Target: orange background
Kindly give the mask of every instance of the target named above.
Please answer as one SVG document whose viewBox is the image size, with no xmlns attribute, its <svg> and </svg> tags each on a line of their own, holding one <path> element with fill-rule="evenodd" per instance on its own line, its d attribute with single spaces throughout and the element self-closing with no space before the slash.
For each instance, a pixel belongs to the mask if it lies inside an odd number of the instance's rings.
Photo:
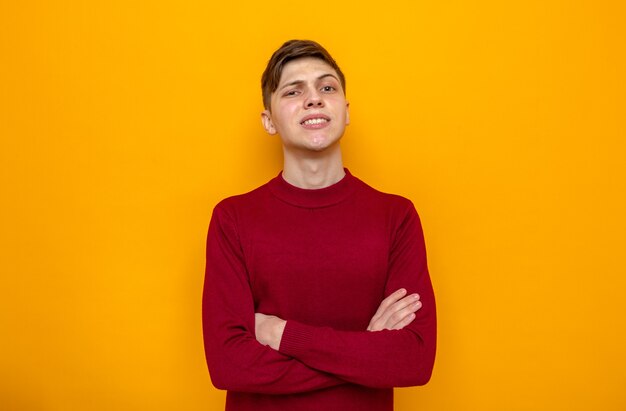
<svg viewBox="0 0 626 411">
<path fill-rule="evenodd" d="M 125 1 L 97 2 L 69 1 L 3 1 L 0 5 L 0 202 L 0 409 L 10 410 L 221 410 L 225 393 L 212 389 L 203 356 L 200 303 L 204 263 L 204 241 L 212 207 L 223 197 L 252 189 L 276 175 L 281 168 L 280 143 L 261 129 L 260 75 L 272 51 L 289 38 L 316 38 L 336 57 L 346 74 L 352 121 L 344 140 L 345 162 L 352 172 L 379 189 L 412 198 L 423 220 L 439 312 L 439 348 L 433 380 L 425 387 L 396 390 L 397 410 L 626 410 L 626 317 L 625 313 L 626 149 L 626 9 L 622 1 L 390 1 L 381 3 L 207 2 Z"/>
</svg>

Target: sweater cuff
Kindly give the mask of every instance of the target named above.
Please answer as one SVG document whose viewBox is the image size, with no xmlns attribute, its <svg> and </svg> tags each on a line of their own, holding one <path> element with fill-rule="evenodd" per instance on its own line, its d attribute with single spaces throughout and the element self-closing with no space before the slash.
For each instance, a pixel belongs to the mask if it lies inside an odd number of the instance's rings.
<svg viewBox="0 0 626 411">
<path fill-rule="evenodd" d="M 289 319 L 286 323 L 279 348 L 279 352 L 294 358 L 299 358 L 300 355 L 306 353 L 310 348 L 314 337 L 312 327 L 306 325 Z"/>
</svg>

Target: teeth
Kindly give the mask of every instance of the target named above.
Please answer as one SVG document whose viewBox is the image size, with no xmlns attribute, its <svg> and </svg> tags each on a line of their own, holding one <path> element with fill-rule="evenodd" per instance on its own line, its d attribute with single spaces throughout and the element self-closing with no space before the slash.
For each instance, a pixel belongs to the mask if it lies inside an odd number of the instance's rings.
<svg viewBox="0 0 626 411">
<path fill-rule="evenodd" d="M 322 118 L 315 118 L 311 119 L 305 120 L 303 124 L 307 125 L 311 125 L 320 124 L 326 122 L 327 122 L 327 120 Z"/>
</svg>

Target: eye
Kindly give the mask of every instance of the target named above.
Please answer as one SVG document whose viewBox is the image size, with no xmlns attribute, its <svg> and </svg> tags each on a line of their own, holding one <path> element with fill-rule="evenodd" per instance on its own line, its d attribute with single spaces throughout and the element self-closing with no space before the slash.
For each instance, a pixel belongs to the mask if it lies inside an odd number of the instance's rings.
<svg viewBox="0 0 626 411">
<path fill-rule="evenodd" d="M 289 90 L 282 94 L 286 97 L 289 97 L 298 95 L 299 94 L 298 90 Z"/>
<path fill-rule="evenodd" d="M 335 91 L 336 89 L 335 87 L 328 85 L 324 86 L 320 89 L 324 92 L 328 92 L 327 93 Z"/>
</svg>

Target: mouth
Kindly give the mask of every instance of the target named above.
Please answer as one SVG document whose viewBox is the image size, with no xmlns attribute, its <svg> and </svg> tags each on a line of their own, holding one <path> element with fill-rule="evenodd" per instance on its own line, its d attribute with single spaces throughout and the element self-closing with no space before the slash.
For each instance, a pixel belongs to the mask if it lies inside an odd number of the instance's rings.
<svg viewBox="0 0 626 411">
<path fill-rule="evenodd" d="M 319 128 L 323 127 L 330 122 L 330 118 L 326 116 L 322 115 L 312 115 L 304 118 L 304 119 L 299 123 L 306 128 Z"/>
</svg>

